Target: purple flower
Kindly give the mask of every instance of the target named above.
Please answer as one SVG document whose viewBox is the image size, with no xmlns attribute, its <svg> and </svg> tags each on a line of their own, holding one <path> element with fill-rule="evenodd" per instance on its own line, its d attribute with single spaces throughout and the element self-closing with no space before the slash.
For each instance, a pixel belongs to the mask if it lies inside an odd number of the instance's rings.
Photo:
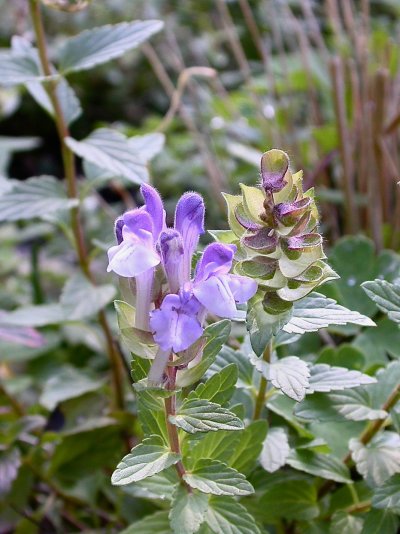
<svg viewBox="0 0 400 534">
<path fill-rule="evenodd" d="M 202 324 L 207 311 L 224 318 L 239 318 L 240 314 L 237 309 L 236 305 L 246 302 L 256 293 L 257 285 L 255 281 L 242 276 L 229 274 L 236 249 L 235 245 L 227 245 L 220 243 L 214 243 L 207 246 L 198 264 L 193 282 L 184 286 L 177 295 L 167 295 L 158 310 L 154 310 L 151 314 L 150 324 L 155 340 L 163 350 L 177 352 L 185 350 L 201 337 L 203 330 Z"/>
</svg>

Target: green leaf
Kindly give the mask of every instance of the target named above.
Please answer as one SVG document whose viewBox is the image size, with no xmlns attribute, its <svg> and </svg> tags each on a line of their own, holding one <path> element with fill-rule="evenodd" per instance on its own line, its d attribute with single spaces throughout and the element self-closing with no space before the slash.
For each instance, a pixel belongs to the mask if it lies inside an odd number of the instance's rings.
<svg viewBox="0 0 400 534">
<path fill-rule="evenodd" d="M 350 515 L 343 511 L 337 511 L 333 516 L 331 521 L 329 533 L 332 534 L 336 534 L 339 532 L 342 534 L 361 534 L 363 526 L 363 519 Z"/>
<path fill-rule="evenodd" d="M 163 26 L 162 21 L 152 20 L 144 21 L 124 22 L 114 25 L 108 25 L 84 31 L 78 35 L 66 40 L 64 44 L 59 51 L 59 67 L 62 72 L 74 72 L 89 69 L 97 65 L 104 63 L 121 56 L 126 52 L 137 47 L 145 41 L 151 36 L 161 30 Z"/>
<path fill-rule="evenodd" d="M 209 501 L 209 506 L 206 515 L 206 522 L 214 534 L 262 534 L 253 517 L 247 512 L 246 508 L 232 498 L 226 497 L 211 497 Z"/>
<path fill-rule="evenodd" d="M 388 314 L 388 317 L 395 322 L 400 323 L 400 286 L 393 284 L 381 279 L 376 279 L 378 280 L 363 282 L 362 287 L 368 296 L 373 300 L 380 310 Z"/>
<path fill-rule="evenodd" d="M 204 521 L 208 505 L 208 498 L 205 494 L 193 492 L 192 493 L 188 493 L 187 489 L 180 485 L 175 489 L 172 501 L 169 517 L 171 526 L 175 534 L 195 534 L 198 530 Z"/>
<path fill-rule="evenodd" d="M 376 383 L 376 379 L 360 372 L 341 367 L 333 367 L 326 364 L 317 364 L 311 367 L 311 374 L 309 380 L 309 385 L 307 389 L 307 393 L 336 391 L 368 384 L 372 384 Z"/>
<path fill-rule="evenodd" d="M 219 352 L 215 361 L 210 367 L 207 373 L 207 376 L 213 376 L 213 374 L 220 372 L 232 364 L 235 364 L 238 370 L 238 379 L 236 384 L 236 388 L 240 388 L 249 389 L 253 387 L 253 367 L 250 362 L 248 357 L 244 353 L 246 349 L 236 351 L 229 347 L 224 345 Z"/>
<path fill-rule="evenodd" d="M 22 51 L 9 50 L 0 54 L 0 70 L 2 74 L 0 81 L 0 85 L 6 86 L 10 86 L 22 84 L 32 81 L 39 81 L 45 79 L 40 69 L 38 58 L 28 52 Z"/>
<path fill-rule="evenodd" d="M 270 364 L 261 359 L 255 358 L 251 358 L 251 362 L 260 373 L 277 388 L 281 390 L 287 396 L 299 402 L 304 398 L 309 382 L 310 371 L 307 363 L 294 356 L 289 356 L 276 361 Z"/>
<path fill-rule="evenodd" d="M 191 385 L 201 379 L 207 370 L 214 362 L 217 355 L 228 338 L 230 334 L 231 325 L 231 321 L 227 320 L 222 320 L 207 327 L 205 330 L 203 335 L 206 339 L 206 343 L 204 347 L 202 360 L 196 366 L 178 372 L 177 379 L 177 387 L 186 387 Z"/>
<path fill-rule="evenodd" d="M 117 314 L 119 330 L 122 340 L 131 353 L 142 358 L 153 359 L 158 349 L 150 333 L 139 330 L 134 327 L 136 312 L 135 308 L 129 304 L 123 301 L 115 300 L 114 304 Z M 140 377 L 145 379 L 145 376 Z"/>
<path fill-rule="evenodd" d="M 168 434 L 167 430 L 164 405 L 162 399 L 155 397 L 151 391 L 145 390 L 136 393 L 138 400 L 138 415 L 144 434 L 148 435 L 153 434 L 160 436 L 163 438 L 165 444 L 169 444 Z"/>
<path fill-rule="evenodd" d="M 274 334 L 275 336 L 289 320 L 292 312 L 291 310 L 285 311 L 274 315 L 267 313 L 264 309 L 263 303 L 264 295 L 259 292 L 249 301 L 246 322 L 247 331 L 249 332 L 252 347 L 257 356 L 261 356 L 261 355 Z"/>
<path fill-rule="evenodd" d="M 225 464 L 218 461 L 202 460 L 197 463 L 195 468 L 183 476 L 184 480 L 193 488 L 205 493 L 210 493 L 216 495 L 248 495 L 254 493 L 252 485 L 246 480 L 245 476 L 234 469 L 229 467 Z"/>
<path fill-rule="evenodd" d="M 398 532 L 399 518 L 391 512 L 387 510 L 371 510 L 367 515 L 365 519 L 363 528 L 360 534 L 395 534 Z"/>
<path fill-rule="evenodd" d="M 340 305 L 334 300 L 326 297 L 318 293 L 312 293 L 312 294 L 294 303 L 293 313 L 289 321 L 282 329 L 288 333 L 302 334 L 306 332 L 312 332 L 329 326 L 333 324 L 338 325 L 344 325 L 350 323 L 362 326 L 376 326 L 372 320 L 356 311 L 351 311 Z"/>
<path fill-rule="evenodd" d="M 286 421 L 296 430 L 300 437 L 303 437 L 311 440 L 314 436 L 309 430 L 307 430 L 300 420 L 295 416 L 294 412 L 294 408 L 297 404 L 297 402 L 282 394 L 278 394 L 269 399 L 266 405 L 269 410 L 283 418 Z M 302 406 L 305 401 L 303 402 L 297 406 Z"/>
<path fill-rule="evenodd" d="M 119 534 L 172 534 L 172 529 L 171 531 L 168 515 L 168 511 L 159 511 L 147 516 L 140 520 L 133 523 L 128 527 Z"/>
<path fill-rule="evenodd" d="M 372 499 L 372 507 L 380 509 L 393 509 L 394 512 L 400 514 L 400 474 L 395 474 L 384 482 L 383 484 L 375 489 Z"/>
<path fill-rule="evenodd" d="M 204 383 L 199 384 L 195 390 L 196 395 L 197 397 L 211 401 L 221 405 L 229 401 L 233 394 L 238 376 L 238 369 L 236 365 L 232 363 L 217 373 L 213 375 Z"/>
<path fill-rule="evenodd" d="M 361 350 L 366 360 L 367 366 L 371 367 L 375 365 L 385 365 L 388 361 L 388 355 L 396 358 L 400 358 L 400 330 L 397 324 L 387 318 L 385 318 L 376 322 L 376 328 L 366 330 L 360 333 L 353 342 L 354 346 Z"/>
<path fill-rule="evenodd" d="M 177 463 L 180 459 L 180 455 L 172 452 L 164 444 L 162 440 L 159 436 L 151 436 L 151 437 L 143 439 L 142 443 L 133 448 L 130 453 L 125 456 L 117 466 L 111 478 L 112 485 L 124 485 L 144 479 L 153 475 Z"/>
<path fill-rule="evenodd" d="M 12 189 L 0 196 L 0 221 L 10 221 L 29 220 L 36 217 L 42 218 L 49 214 L 59 210 L 65 210 L 77 205 L 77 201 L 68 199 L 61 182 L 52 176 L 42 176 L 30 178 L 22 182 L 12 180 Z"/>
<path fill-rule="evenodd" d="M 268 430 L 266 438 L 264 441 L 261 453 L 259 460 L 262 467 L 268 472 L 272 473 L 276 471 L 285 464 L 290 451 L 287 433 L 283 428 L 277 427 L 273 427 Z"/>
<path fill-rule="evenodd" d="M 42 394 L 39 400 L 40 404 L 50 411 L 54 410 L 57 405 L 63 401 L 75 398 L 98 389 L 104 384 L 104 380 L 95 379 L 83 371 L 70 366 L 64 366 L 54 375 L 49 378 L 45 384 Z"/>
<path fill-rule="evenodd" d="M 395 473 L 400 473 L 400 437 L 396 432 L 384 431 L 375 436 L 366 446 L 356 439 L 351 439 L 349 443 L 349 447 L 351 451 L 352 458 L 356 465 L 358 471 L 366 480 L 370 486 L 381 485 Z"/>
<path fill-rule="evenodd" d="M 295 469 L 323 478 L 341 483 L 351 483 L 351 477 L 348 468 L 337 458 L 331 455 L 321 454 L 308 450 L 301 449 L 291 452 L 286 461 L 286 463 Z"/>
<path fill-rule="evenodd" d="M 73 152 L 84 159 L 107 171 L 111 172 L 115 176 L 122 176 L 134 183 L 148 182 L 148 171 L 146 165 L 146 161 L 141 157 L 140 153 L 135 153 L 130 146 L 127 137 L 121 133 L 107 128 L 100 128 L 92 132 L 85 140 L 78 141 L 70 137 L 66 138 L 66 143 Z"/>
<path fill-rule="evenodd" d="M 233 433 L 230 431 L 209 432 L 201 439 L 194 442 L 191 440 L 183 443 L 183 447 L 182 447 L 184 456 L 189 456 L 194 466 L 198 460 L 207 459 L 219 460 L 229 465 L 229 461 L 240 440 L 240 435 L 245 431 L 238 431 Z"/>
<path fill-rule="evenodd" d="M 96 286 L 90 282 L 83 275 L 77 274 L 68 280 L 63 289 L 60 299 L 60 303 L 64 310 L 65 316 L 65 320 L 74 321 L 78 321 L 92 316 L 104 308 L 113 298 L 115 294 L 115 287 L 111 284 Z"/>
<path fill-rule="evenodd" d="M 234 449 L 228 463 L 232 467 L 243 473 L 247 474 L 253 469 L 260 454 L 267 431 L 268 425 L 266 421 L 261 420 L 250 423 L 240 434 L 240 440 Z"/>
<path fill-rule="evenodd" d="M 195 398 L 192 394 L 182 405 L 177 414 L 173 416 L 169 416 L 169 420 L 175 425 L 187 432 L 193 434 L 197 432 L 205 432 L 221 430 L 235 430 L 244 428 L 243 422 L 234 414 L 228 410 L 223 408 L 218 404 L 210 402 L 204 399 Z"/>
<path fill-rule="evenodd" d="M 279 482 L 272 484 L 262 496 L 259 501 L 258 506 L 263 512 L 263 517 L 266 522 L 271 522 L 277 519 L 282 518 L 299 521 L 304 520 L 311 520 L 319 515 L 319 509 L 317 503 L 317 491 L 313 484 L 306 481 L 299 481 L 289 480 Z"/>
<path fill-rule="evenodd" d="M 123 492 L 134 497 L 154 500 L 171 501 L 173 492 L 179 484 L 179 479 L 176 470 L 172 467 L 171 467 L 161 472 L 133 484 L 120 487 L 123 491 Z"/>
</svg>

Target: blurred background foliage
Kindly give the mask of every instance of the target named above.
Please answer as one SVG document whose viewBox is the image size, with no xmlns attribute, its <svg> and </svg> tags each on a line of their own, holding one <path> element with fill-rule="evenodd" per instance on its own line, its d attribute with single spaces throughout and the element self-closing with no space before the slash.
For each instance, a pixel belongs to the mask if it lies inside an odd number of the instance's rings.
<svg viewBox="0 0 400 534">
<path fill-rule="evenodd" d="M 287 150 L 295 168 L 304 168 L 307 187 L 315 186 L 323 217 L 325 235 L 330 242 L 344 233 L 354 233 L 361 229 L 373 238 L 377 246 L 399 246 L 400 200 L 396 185 L 399 166 L 398 136 L 400 91 L 399 50 L 398 46 L 400 2 L 396 0 L 329 0 L 323 1 L 299 0 L 165 1 L 93 0 L 70 13 L 52 8 L 45 11 L 46 28 L 55 48 L 66 36 L 97 25 L 141 18 L 158 18 L 166 23 L 165 29 L 139 52 L 135 51 L 90 73 L 79 73 L 70 78 L 86 111 L 73 126 L 72 133 L 78 138 L 85 136 L 96 126 L 111 122 L 127 133 L 163 131 L 167 134 L 166 148 L 152 167 L 153 183 L 171 200 L 184 190 L 197 189 L 207 197 L 209 224 L 216 227 L 224 224 L 221 190 L 235 190 L 239 181 L 253 182 L 260 152 L 275 146 Z M 31 154 L 17 153 L 11 162 L 10 175 L 22 179 L 38 172 L 61 175 L 60 159 L 52 122 L 24 91 L 12 89 L 0 91 L 1 115 L 0 134 L 6 136 L 37 136 L 43 141 Z M 0 37 L 5 47 L 13 34 L 30 34 L 26 0 L 1 0 Z M 122 192 L 104 191 L 107 200 L 116 201 Z"/>
</svg>

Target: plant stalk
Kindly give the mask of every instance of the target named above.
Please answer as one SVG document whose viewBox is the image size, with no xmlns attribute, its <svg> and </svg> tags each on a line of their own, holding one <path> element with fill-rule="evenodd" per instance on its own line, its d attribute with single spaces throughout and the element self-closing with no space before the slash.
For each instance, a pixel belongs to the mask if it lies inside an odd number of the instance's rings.
<svg viewBox="0 0 400 534">
<path fill-rule="evenodd" d="M 44 85 L 51 102 L 54 113 L 54 118 L 61 146 L 61 151 L 65 176 L 67 185 L 67 192 L 70 199 L 79 200 L 75 167 L 75 156 L 66 144 L 66 140 L 70 134 L 57 92 L 58 81 L 51 79 Z M 103 310 L 97 316 L 105 337 L 112 373 L 114 392 L 114 401 L 117 409 L 124 409 L 124 403 L 120 355 L 113 339 L 112 333 Z M 47 51 L 47 46 L 40 6 L 38 0 L 29 0 L 29 6 L 40 59 L 41 66 L 44 75 L 49 77 L 53 74 Z M 90 261 L 87 252 L 80 217 L 79 204 L 71 208 L 71 224 L 78 261 L 81 269 L 84 274 L 91 283 L 95 283 L 90 267 Z"/>
<path fill-rule="evenodd" d="M 267 381 L 262 375 L 260 382 L 259 388 L 256 400 L 255 407 L 253 415 L 253 420 L 256 420 L 260 418 L 262 410 L 264 406 L 265 402 L 265 398 L 267 387 Z M 271 359 L 272 351 L 272 339 L 266 347 L 263 353 L 263 360 L 269 363 Z"/>
</svg>

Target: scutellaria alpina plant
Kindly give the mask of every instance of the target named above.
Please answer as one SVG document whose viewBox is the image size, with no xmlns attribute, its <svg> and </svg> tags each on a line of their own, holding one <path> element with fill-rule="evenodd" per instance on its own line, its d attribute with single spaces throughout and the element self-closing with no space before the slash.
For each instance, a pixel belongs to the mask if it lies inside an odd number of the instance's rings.
<svg viewBox="0 0 400 534">
<path fill-rule="evenodd" d="M 234 524 L 232 513 L 239 518 L 239 533 L 261 533 L 258 521 L 235 499 L 253 494 L 257 489 L 245 478 L 258 468 L 271 473 L 286 463 L 306 472 L 315 472 L 295 458 L 297 450 L 291 451 L 286 430 L 274 428 L 267 432 L 267 422 L 261 419 L 268 399 L 278 399 L 283 395 L 298 402 L 313 393 L 341 390 L 375 382 L 374 378 L 355 370 L 323 364 L 310 364 L 296 356 L 278 357 L 277 348 L 286 341 L 276 336 L 280 331 L 299 334 L 333 324 L 374 325 L 371 320 L 356 312 L 352 312 L 319 294 L 307 295 L 324 282 L 338 277 L 327 264 L 318 227 L 318 214 L 312 191 L 302 192 L 301 173 L 291 174 L 288 156 L 280 150 L 271 150 L 261 157 L 261 184 L 255 187 L 242 185 L 242 196 L 226 195 L 230 230 L 209 232 L 217 239 L 199 254 L 199 238 L 204 232 L 204 204 L 200 195 L 189 191 L 177 203 L 173 228 L 167 228 L 165 211 L 159 193 L 149 185 L 141 185 L 144 206 L 127 212 L 117 219 L 115 226 L 117 244 L 108 250 L 109 269 L 120 277 L 122 293 L 126 301 L 115 301 L 122 338 L 133 355 L 132 374 L 144 439 L 123 458 L 112 475 L 112 484 L 119 486 L 136 484 L 150 492 L 153 482 L 173 484 L 171 507 L 164 519 L 174 533 L 222 533 L 224 521 Z M 239 352 L 228 347 L 231 320 L 247 322 L 248 335 L 243 327 Z M 310 462 L 325 462 L 323 457 L 311 452 Z M 295 308 L 302 301 L 310 317 Z M 146 526 L 146 519 L 130 528 Z"/>
</svg>

